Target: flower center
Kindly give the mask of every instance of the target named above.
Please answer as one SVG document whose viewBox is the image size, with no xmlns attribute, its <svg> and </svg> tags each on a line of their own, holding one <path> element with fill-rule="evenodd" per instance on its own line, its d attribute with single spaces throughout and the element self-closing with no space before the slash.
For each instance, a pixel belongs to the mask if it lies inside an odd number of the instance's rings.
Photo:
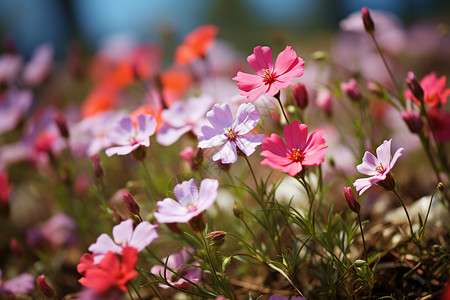
<svg viewBox="0 0 450 300">
<path fill-rule="evenodd" d="M 133 146 L 140 143 L 140 141 L 135 137 L 130 137 L 129 140 L 130 146 Z"/>
<path fill-rule="evenodd" d="M 264 70 L 263 75 L 264 76 L 263 81 L 266 84 L 271 84 L 275 81 L 276 77 L 276 74 L 271 72 L 270 70 Z"/>
<path fill-rule="evenodd" d="M 225 134 L 229 140 L 235 140 L 237 136 L 237 134 L 233 129 L 229 128 L 227 128 L 227 132 Z"/>
<path fill-rule="evenodd" d="M 289 154 L 288 158 L 290 159 L 294 162 L 302 162 L 304 160 L 305 156 L 303 152 L 299 149 L 295 148 L 292 148 L 292 152 Z"/>
<path fill-rule="evenodd" d="M 385 169 L 381 163 L 375 168 L 375 172 L 376 171 L 381 174 L 385 172 L 386 169 Z"/>
<path fill-rule="evenodd" d="M 198 208 L 193 204 L 188 204 L 186 208 L 187 208 L 187 212 L 189 213 L 197 211 Z"/>
</svg>

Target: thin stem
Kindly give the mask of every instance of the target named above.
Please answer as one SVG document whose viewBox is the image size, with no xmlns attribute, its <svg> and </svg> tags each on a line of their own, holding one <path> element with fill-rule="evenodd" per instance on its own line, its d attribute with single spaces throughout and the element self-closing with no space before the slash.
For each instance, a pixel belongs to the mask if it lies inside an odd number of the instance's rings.
<svg viewBox="0 0 450 300">
<path fill-rule="evenodd" d="M 360 216 L 360 213 L 358 213 L 357 216 L 358 216 L 358 220 L 361 233 L 362 240 L 364 249 L 364 257 L 367 264 L 368 264 L 368 260 L 366 246 L 364 235 L 363 231 L 362 224 Z"/>
<path fill-rule="evenodd" d="M 425 228 L 427 221 L 431 208 L 433 198 L 435 194 L 439 188 L 442 183 L 440 182 L 433 192 L 433 194 L 431 196 L 429 204 L 426 215 L 423 225 L 423 226 L 419 234 L 419 240 L 423 237 L 425 229 Z"/>
<path fill-rule="evenodd" d="M 388 64 L 381 49 L 378 44 L 376 39 L 373 33 L 370 33 L 370 35 L 376 47 L 376 48 L 382 59 L 383 63 L 389 74 L 390 78 L 392 81 L 394 85 L 394 86 L 397 90 L 398 95 L 396 96 L 401 99 L 402 99 L 402 102 L 404 102 L 402 97 L 402 93 Z M 406 103 L 402 103 L 403 106 L 405 106 L 405 104 Z"/>
<path fill-rule="evenodd" d="M 290 123 L 286 114 L 283 106 L 280 99 L 280 92 L 278 92 L 274 97 L 277 99 L 280 106 L 282 112 L 287 123 L 287 124 L 291 124 Z"/>
<path fill-rule="evenodd" d="M 411 235 L 414 239 L 415 237 L 414 232 L 412 226 L 411 220 L 409 214 L 405 205 L 403 201 L 398 193 L 396 189 L 394 189 L 393 192 L 401 203 L 403 207 L 407 217 L 409 224 L 411 232 Z"/>
<path fill-rule="evenodd" d="M 249 161 L 247 156 L 244 154 L 243 156 L 247 163 L 251 172 L 253 179 L 255 183 L 257 190 L 258 188 L 258 184 L 255 174 L 251 165 Z"/>
<path fill-rule="evenodd" d="M 132 288 L 136 294 L 139 299 L 142 300 L 142 299 L 136 287 L 133 282 L 130 282 L 130 284 Z M 131 294 L 130 292 L 130 296 L 131 298 Z"/>
</svg>

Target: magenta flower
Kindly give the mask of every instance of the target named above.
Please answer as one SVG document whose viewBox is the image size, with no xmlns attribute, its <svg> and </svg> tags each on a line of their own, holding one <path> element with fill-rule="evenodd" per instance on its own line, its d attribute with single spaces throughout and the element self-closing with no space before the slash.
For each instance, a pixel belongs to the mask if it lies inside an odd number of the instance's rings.
<svg viewBox="0 0 450 300">
<path fill-rule="evenodd" d="M 106 149 L 105 153 L 109 157 L 115 154 L 122 155 L 127 155 L 141 146 L 149 147 L 150 143 L 150 136 L 156 131 L 156 120 L 150 115 L 139 115 L 137 118 L 137 128 L 135 128 L 130 117 L 125 117 L 109 132 L 108 137 L 111 143 L 120 146 L 113 147 Z"/>
<path fill-rule="evenodd" d="M 270 48 L 266 46 L 258 46 L 254 48 L 253 54 L 247 58 L 248 63 L 257 74 L 257 75 L 240 72 L 232 79 L 238 82 L 236 84 L 241 91 L 241 95 L 248 98 L 250 101 L 254 101 L 264 94 L 273 97 L 282 89 L 286 88 L 291 85 L 292 80 L 297 77 L 302 77 L 304 70 L 304 62 L 289 45 L 278 56 L 274 66 L 272 52 Z"/>
<path fill-rule="evenodd" d="M 199 136 L 199 148 L 206 148 L 222 146 L 218 152 L 213 157 L 214 161 L 220 160 L 224 164 L 235 163 L 237 160 L 237 153 L 236 146 L 247 156 L 251 155 L 255 150 L 257 146 L 261 144 L 264 138 L 264 134 L 248 134 L 251 130 L 255 128 L 258 122 L 261 117 L 255 106 L 250 103 L 246 103 L 239 106 L 234 122 L 231 110 L 228 104 L 214 105 L 213 109 L 207 113 L 208 122 L 212 125 L 205 125 L 201 127 L 202 135 Z"/>
<path fill-rule="evenodd" d="M 261 155 L 266 158 L 261 162 L 261 165 L 267 165 L 274 169 L 278 169 L 289 174 L 290 176 L 294 176 L 302 171 L 304 166 L 315 166 L 321 164 L 324 160 L 325 154 L 328 148 L 325 144 L 323 137 L 323 130 L 315 130 L 308 138 L 308 129 L 306 125 L 294 120 L 291 124 L 284 126 L 285 143 L 280 136 L 273 134 L 269 137 L 265 138 L 262 144 L 262 150 Z"/>
<path fill-rule="evenodd" d="M 168 283 L 175 287 L 187 289 L 190 285 L 190 283 L 184 279 L 175 275 L 169 268 L 171 269 L 192 282 L 196 283 L 200 280 L 201 276 L 201 269 L 196 267 L 185 267 L 187 264 L 197 266 L 198 264 L 197 262 L 189 263 L 190 257 L 189 253 L 193 252 L 193 249 L 189 249 L 187 250 L 182 250 L 181 252 L 169 255 L 169 258 L 163 258 L 162 261 L 165 262 L 167 261 L 167 267 L 159 265 L 153 266 L 150 271 L 152 273 L 160 276 L 166 279 Z M 158 285 L 162 288 L 169 288 L 169 286 L 164 284 Z"/>
<path fill-rule="evenodd" d="M 385 140 L 382 145 L 381 145 L 376 149 L 377 157 L 376 157 L 370 152 L 366 151 L 362 160 L 362 164 L 357 166 L 357 170 L 361 173 L 371 177 L 358 179 L 354 183 L 356 190 L 359 191 L 359 196 L 363 193 L 373 185 L 377 183 L 380 183 L 391 178 L 393 179 L 390 171 L 394 165 L 397 160 L 401 155 L 403 148 L 399 148 L 395 153 L 391 160 L 391 140 L 387 141 Z"/>
<path fill-rule="evenodd" d="M 141 251 L 158 238 L 158 234 L 156 230 L 157 225 L 153 225 L 146 221 L 139 223 L 134 230 L 133 228 L 133 220 L 128 219 L 113 227 L 113 233 L 114 241 L 109 235 L 102 233 L 97 239 L 96 243 L 90 245 L 88 250 L 95 254 L 94 259 L 94 263 L 96 264 L 101 261 L 105 254 L 109 251 L 119 254 L 121 254 L 124 247 L 133 247 L 139 252 Z"/>
<path fill-rule="evenodd" d="M 158 211 L 153 214 L 159 223 L 187 223 L 193 218 L 199 215 L 213 204 L 217 196 L 217 191 L 219 183 L 216 179 L 211 179 L 205 178 L 201 183 L 199 189 L 194 179 L 177 184 L 174 189 L 174 193 L 177 201 L 171 198 L 166 198 L 162 201 L 157 201 Z"/>
</svg>

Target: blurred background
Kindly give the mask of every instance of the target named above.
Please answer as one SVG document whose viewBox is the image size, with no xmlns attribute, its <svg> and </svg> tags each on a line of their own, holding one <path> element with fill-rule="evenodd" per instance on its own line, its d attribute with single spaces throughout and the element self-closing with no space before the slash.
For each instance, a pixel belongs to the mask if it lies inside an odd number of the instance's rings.
<svg viewBox="0 0 450 300">
<path fill-rule="evenodd" d="M 207 23 L 218 25 L 220 29 L 218 38 L 226 40 L 248 53 L 256 45 L 271 44 L 275 41 L 288 42 L 292 39 L 309 41 L 316 44 L 321 37 L 339 29 L 339 21 L 364 6 L 377 10 L 392 12 L 400 18 L 405 26 L 421 19 L 428 19 L 447 23 L 450 18 L 450 1 L 446 0 L 315 0 L 191 0 L 187 1 L 173 0 L 76 0 L 0 0 L 0 36 L 13 39 L 19 51 L 27 58 L 38 45 L 49 42 L 55 46 L 55 56 L 57 60 L 64 57 L 68 44 L 74 40 L 80 41 L 88 51 L 95 51 L 105 39 L 113 35 L 122 34 L 136 39 L 155 42 L 169 49 L 178 44 L 186 34 L 199 25 Z"/>
</svg>

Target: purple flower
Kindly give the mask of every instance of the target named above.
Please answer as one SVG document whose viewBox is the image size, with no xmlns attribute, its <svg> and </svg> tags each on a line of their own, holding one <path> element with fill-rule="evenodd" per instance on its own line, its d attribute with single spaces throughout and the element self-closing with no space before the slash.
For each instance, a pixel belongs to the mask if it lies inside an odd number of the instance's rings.
<svg viewBox="0 0 450 300">
<path fill-rule="evenodd" d="M 142 146 L 149 147 L 150 143 L 150 136 L 156 131 L 156 121 L 151 115 L 139 115 L 137 118 L 137 128 L 135 128 L 130 117 L 125 117 L 119 121 L 119 123 L 108 133 L 108 138 L 111 143 L 120 146 L 113 147 L 106 149 L 105 153 L 109 157 L 115 154 L 122 155 L 128 154 L 135 150 L 142 145 Z"/>
<path fill-rule="evenodd" d="M 122 249 L 127 246 L 136 248 L 139 253 L 141 251 L 158 238 L 158 234 L 156 230 L 157 225 L 153 225 L 146 221 L 139 223 L 133 231 L 133 220 L 128 219 L 113 227 L 113 233 L 114 241 L 109 235 L 102 233 L 97 239 L 96 243 L 90 245 L 88 250 L 95 254 L 94 259 L 94 263 L 96 264 L 101 261 L 105 254 L 109 251 L 120 254 L 122 253 Z"/>
<path fill-rule="evenodd" d="M 264 138 L 264 134 L 247 134 L 256 127 L 258 121 L 261 117 L 255 106 L 250 103 L 246 103 L 239 106 L 234 122 L 231 110 L 228 104 L 216 105 L 207 114 L 208 121 L 212 125 L 205 125 L 201 127 L 202 134 L 199 138 L 199 148 L 206 148 L 222 146 L 218 152 L 213 157 L 214 161 L 220 160 L 224 164 L 235 163 L 237 160 L 237 153 L 236 146 L 247 156 L 251 155 L 255 150 L 257 146 L 261 144 Z"/>
<path fill-rule="evenodd" d="M 377 183 L 382 183 L 383 181 L 393 179 L 390 171 L 394 165 L 397 160 L 401 155 L 403 148 L 399 148 L 395 153 L 391 161 L 391 140 L 387 141 L 386 140 L 376 149 L 377 157 L 376 157 L 371 153 L 367 151 L 365 153 L 361 164 L 357 166 L 357 170 L 361 173 L 371 177 L 365 178 L 357 179 L 354 184 L 357 191 L 359 191 L 359 196 L 363 193 L 373 185 Z"/>
<path fill-rule="evenodd" d="M 31 274 L 23 273 L 14 278 L 4 281 L 1 280 L 2 275 L 2 271 L 0 268 L 0 292 L 9 297 L 10 296 L 18 294 L 27 294 L 34 289 L 34 278 Z"/>
<path fill-rule="evenodd" d="M 74 243 L 76 239 L 75 230 L 76 225 L 74 220 L 68 216 L 63 213 L 57 213 L 52 217 L 48 220 L 40 225 L 40 230 L 43 237 L 55 248 Z"/>
<path fill-rule="evenodd" d="M 28 110 L 31 105 L 32 101 L 32 93 L 28 90 L 18 90 L 13 88 L 8 91 L 3 99 L 0 96 L 0 120 L 2 120 L 0 123 L 0 133 L 8 131 L 15 128 L 18 123 Z"/>
<path fill-rule="evenodd" d="M 211 106 L 213 102 L 212 98 L 208 96 L 203 96 L 198 98 L 191 98 L 186 102 L 182 101 L 178 101 L 171 105 L 171 107 L 162 112 L 162 118 L 165 122 L 158 131 L 157 138 L 158 143 L 165 146 L 169 146 L 175 142 L 184 134 L 192 130 L 195 135 L 200 134 L 200 128 L 205 123 L 204 116 Z"/>
<path fill-rule="evenodd" d="M 194 179 L 177 184 L 174 189 L 174 194 L 178 201 L 170 198 L 166 198 L 162 201 L 157 201 L 158 211 L 153 214 L 159 223 L 186 223 L 201 213 L 213 204 L 217 196 L 217 191 L 219 183 L 216 179 L 207 179 L 202 180 L 199 189 Z"/>
<path fill-rule="evenodd" d="M 196 267 L 183 267 L 187 265 L 190 257 L 190 253 L 194 250 L 192 248 L 187 250 L 182 250 L 181 252 L 173 254 L 168 257 L 162 259 L 163 263 L 167 261 L 167 267 L 159 265 L 153 266 L 150 271 L 152 273 L 160 276 L 164 278 L 172 285 L 176 287 L 186 289 L 190 286 L 189 282 L 182 278 L 177 276 L 170 271 L 169 268 L 173 270 L 182 276 L 195 283 L 199 282 L 201 275 L 201 269 Z M 160 288 L 169 288 L 169 285 L 160 284 Z M 199 265 L 195 261 L 194 263 L 190 263 L 190 265 Z"/>
</svg>

